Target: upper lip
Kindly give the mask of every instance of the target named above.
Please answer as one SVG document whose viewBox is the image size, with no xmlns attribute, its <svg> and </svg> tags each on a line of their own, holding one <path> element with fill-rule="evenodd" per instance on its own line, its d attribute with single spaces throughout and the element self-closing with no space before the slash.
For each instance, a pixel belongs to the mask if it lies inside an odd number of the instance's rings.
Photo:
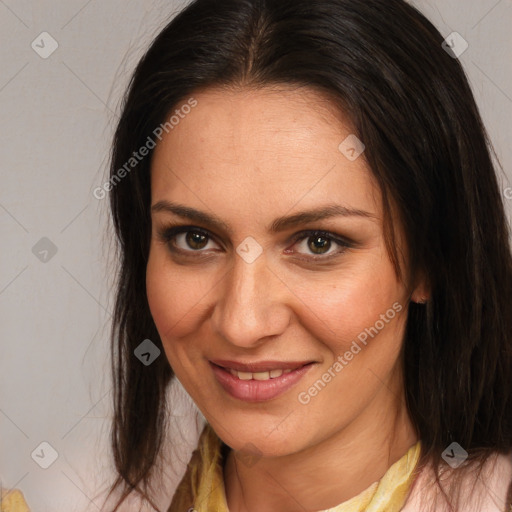
<svg viewBox="0 0 512 512">
<path fill-rule="evenodd" d="M 249 363 L 245 363 L 229 360 L 211 360 L 212 363 L 227 369 L 232 369 L 238 371 L 255 373 L 253 372 L 261 372 L 282 369 L 284 370 L 289 369 L 294 370 L 314 361 L 291 361 L 287 362 L 281 361 L 261 361 Z"/>
</svg>

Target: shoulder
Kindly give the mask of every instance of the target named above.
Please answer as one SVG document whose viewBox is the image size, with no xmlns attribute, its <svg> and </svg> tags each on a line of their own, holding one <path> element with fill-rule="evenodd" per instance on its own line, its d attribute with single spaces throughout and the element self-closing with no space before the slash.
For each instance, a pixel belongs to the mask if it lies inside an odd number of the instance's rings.
<svg viewBox="0 0 512 512">
<path fill-rule="evenodd" d="M 478 479 L 472 471 L 466 476 L 462 483 L 460 495 L 461 499 L 461 509 L 465 512 L 512 512 L 510 504 L 512 489 L 512 453 L 505 455 L 496 453 L 487 460 Z M 414 482 L 407 501 L 401 512 L 423 512 L 428 510 L 428 504 L 437 501 L 435 509 L 431 512 L 452 512 L 444 500 L 435 479 L 432 467 L 428 465 L 421 470 Z M 444 479 L 442 475 L 441 480 L 444 488 L 450 478 Z"/>
</svg>

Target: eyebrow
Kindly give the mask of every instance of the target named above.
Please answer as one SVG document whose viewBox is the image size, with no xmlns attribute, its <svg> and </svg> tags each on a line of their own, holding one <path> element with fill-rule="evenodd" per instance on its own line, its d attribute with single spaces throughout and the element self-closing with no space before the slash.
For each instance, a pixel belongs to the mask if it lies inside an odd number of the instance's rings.
<svg viewBox="0 0 512 512">
<path fill-rule="evenodd" d="M 267 229 L 272 233 L 278 233 L 296 226 L 338 216 L 348 217 L 353 216 L 361 217 L 375 220 L 377 217 L 373 214 L 362 210 L 349 208 L 336 204 L 332 204 L 317 208 L 303 211 L 289 216 L 284 216 L 276 218 Z M 172 213 L 178 216 L 209 225 L 219 230 L 223 230 L 229 234 L 234 233 L 230 226 L 217 216 L 186 206 L 165 200 L 160 200 L 151 207 L 151 212 L 165 212 Z"/>
</svg>

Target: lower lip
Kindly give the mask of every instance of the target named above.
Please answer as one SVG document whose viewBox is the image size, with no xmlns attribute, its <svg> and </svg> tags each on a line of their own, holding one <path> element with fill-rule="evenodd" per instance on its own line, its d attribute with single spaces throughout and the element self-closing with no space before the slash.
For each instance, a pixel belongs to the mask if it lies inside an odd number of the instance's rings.
<svg viewBox="0 0 512 512">
<path fill-rule="evenodd" d="M 217 379 L 226 392 L 235 398 L 249 402 L 259 402 L 272 399 L 280 395 L 295 385 L 310 369 L 314 363 L 310 363 L 279 377 L 274 378 L 262 381 L 253 379 L 249 380 L 242 380 L 232 375 L 230 371 L 209 362 Z"/>
</svg>

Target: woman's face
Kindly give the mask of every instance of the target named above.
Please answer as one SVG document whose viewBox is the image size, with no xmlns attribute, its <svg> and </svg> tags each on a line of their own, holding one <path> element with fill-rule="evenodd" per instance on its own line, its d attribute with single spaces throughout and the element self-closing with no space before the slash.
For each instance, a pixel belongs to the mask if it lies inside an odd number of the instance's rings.
<svg viewBox="0 0 512 512">
<path fill-rule="evenodd" d="M 342 122 L 326 99 L 311 90 L 279 89 L 228 91 L 213 88 L 194 95 L 197 105 L 181 110 L 182 114 L 154 151 L 151 174 L 152 236 L 147 273 L 148 301 L 168 359 L 179 380 L 223 441 L 236 450 L 255 444 L 263 456 L 296 453 L 329 438 L 368 415 L 379 404 L 388 404 L 399 399 L 403 391 L 398 360 L 403 337 L 409 293 L 397 277 L 387 253 L 383 235 L 381 195 L 363 158 L 348 123 Z M 239 374 L 215 365 L 212 361 L 225 368 L 255 364 Z M 184 228 L 182 232 L 168 233 L 175 226 Z"/>
</svg>

